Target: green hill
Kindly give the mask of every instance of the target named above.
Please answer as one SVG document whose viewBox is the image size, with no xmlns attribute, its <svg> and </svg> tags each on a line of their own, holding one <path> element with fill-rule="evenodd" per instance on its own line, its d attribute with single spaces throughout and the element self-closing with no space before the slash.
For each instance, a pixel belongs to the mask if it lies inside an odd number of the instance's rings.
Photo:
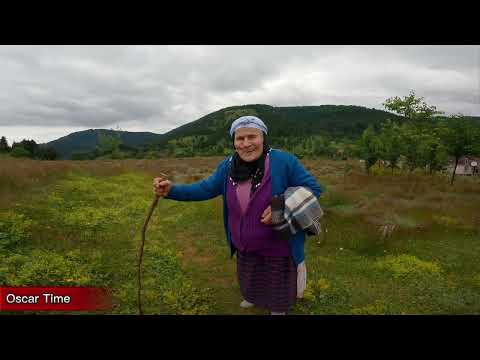
<svg viewBox="0 0 480 360">
<path fill-rule="evenodd" d="M 68 159 L 75 153 L 87 153 L 93 151 L 99 143 L 100 134 L 109 135 L 117 134 L 120 138 L 123 145 L 135 148 L 140 146 L 158 141 L 162 135 L 149 132 L 136 132 L 120 131 L 101 129 L 91 129 L 83 131 L 75 132 L 68 135 L 42 145 L 52 147 L 59 153 L 61 158 Z"/>
<path fill-rule="evenodd" d="M 278 107 L 257 104 L 259 105 L 249 105 L 229 107 L 209 114 L 197 120 L 179 127 L 167 133 L 160 140 L 161 144 L 173 139 L 189 136 L 207 135 L 213 143 L 227 136 L 231 122 L 238 117 L 244 115 L 254 115 L 259 117 L 268 125 L 270 137 L 296 137 L 310 135 L 323 135 L 336 138 L 341 137 L 355 139 L 371 124 L 377 124 L 389 118 L 400 118 L 396 115 L 380 110 L 367 108 L 359 106 L 328 105 L 314 106 Z"/>
<path fill-rule="evenodd" d="M 98 144 L 100 133 L 109 134 L 119 134 L 123 146 L 145 151 L 154 149 L 165 151 L 168 155 L 183 156 L 206 155 L 218 154 L 231 147 L 228 131 L 233 120 L 244 115 L 254 115 L 260 117 L 265 122 L 269 129 L 269 138 L 272 145 L 291 147 L 298 143 L 299 138 L 303 139 L 313 136 L 321 136 L 326 139 L 349 142 L 357 139 L 368 126 L 372 124 L 377 127 L 387 119 L 401 119 L 401 117 L 385 111 L 360 106 L 344 105 L 299 106 L 287 107 L 275 107 L 263 104 L 253 104 L 248 105 L 228 107 L 214 112 L 172 130 L 164 134 L 157 134 L 149 132 L 132 132 L 96 129 L 92 129 L 71 134 L 46 144 L 54 147 L 62 158 L 70 158 L 73 153 L 81 153 L 92 152 Z M 480 121 L 479 117 L 469 117 L 473 120 Z"/>
</svg>

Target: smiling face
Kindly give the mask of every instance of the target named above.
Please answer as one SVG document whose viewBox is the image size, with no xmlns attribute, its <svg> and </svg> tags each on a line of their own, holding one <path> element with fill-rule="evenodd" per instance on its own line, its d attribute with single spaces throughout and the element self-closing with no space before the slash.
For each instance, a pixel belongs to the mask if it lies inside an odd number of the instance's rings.
<svg viewBox="0 0 480 360">
<path fill-rule="evenodd" d="M 235 131 L 234 146 L 241 159 L 247 162 L 255 161 L 262 155 L 264 138 L 261 130 L 254 128 L 240 128 Z"/>
</svg>

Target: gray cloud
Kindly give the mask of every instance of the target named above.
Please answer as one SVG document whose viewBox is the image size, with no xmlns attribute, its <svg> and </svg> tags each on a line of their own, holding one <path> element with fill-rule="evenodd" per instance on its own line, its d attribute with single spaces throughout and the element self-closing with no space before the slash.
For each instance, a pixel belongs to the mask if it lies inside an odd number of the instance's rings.
<svg viewBox="0 0 480 360">
<path fill-rule="evenodd" d="M 406 95 L 412 88 L 428 102 L 449 113 L 463 113 L 469 115 L 480 115 L 480 51 L 479 46 L 254 46 L 0 46 L 0 135 L 6 135 L 9 141 L 33 138 L 40 142 L 52 140 L 73 131 L 91 128 L 106 128 L 120 126 L 123 130 L 165 132 L 223 107 L 252 103 L 263 103 L 278 106 L 337 104 L 349 104 L 380 108 L 387 97 Z"/>
</svg>

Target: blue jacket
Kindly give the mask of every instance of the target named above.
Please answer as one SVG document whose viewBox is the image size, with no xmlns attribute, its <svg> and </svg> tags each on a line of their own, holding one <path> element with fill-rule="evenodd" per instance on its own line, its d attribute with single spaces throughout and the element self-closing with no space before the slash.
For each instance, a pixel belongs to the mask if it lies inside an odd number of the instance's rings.
<svg viewBox="0 0 480 360">
<path fill-rule="evenodd" d="M 228 211 L 226 199 L 227 181 L 232 157 L 230 156 L 221 162 L 214 173 L 206 179 L 192 184 L 174 184 L 169 193 L 165 198 L 180 201 L 201 201 L 211 199 L 221 195 L 223 196 L 223 203 L 224 225 L 228 244 L 229 244 L 232 257 L 236 250 L 231 239 L 231 235 L 228 223 Z M 270 154 L 270 170 L 272 185 L 272 196 L 283 194 L 288 187 L 300 186 L 309 187 L 318 199 L 322 190 L 316 180 L 302 165 L 296 157 L 286 152 L 275 149 L 271 149 Z M 304 250 L 305 233 L 301 231 L 290 238 L 289 243 L 293 259 L 297 265 L 305 259 Z"/>
</svg>

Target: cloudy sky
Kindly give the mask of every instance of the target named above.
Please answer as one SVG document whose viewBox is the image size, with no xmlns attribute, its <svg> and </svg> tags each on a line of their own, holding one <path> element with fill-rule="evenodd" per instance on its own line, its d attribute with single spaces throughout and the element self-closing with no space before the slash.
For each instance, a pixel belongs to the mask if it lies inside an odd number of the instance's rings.
<svg viewBox="0 0 480 360">
<path fill-rule="evenodd" d="M 118 128 L 128 131 L 147 131 L 163 133 L 224 107 L 256 103 L 284 106 L 335 104 L 358 105 L 382 109 L 382 103 L 387 97 L 407 95 L 411 88 L 429 103 L 446 112 L 480 116 L 480 46 L 308 46 L 101 46 L 38 46 L 0 46 L 0 136 L 6 136 L 10 144 L 24 138 L 33 139 L 38 142 L 47 142 L 72 132 L 94 128 Z"/>
</svg>

